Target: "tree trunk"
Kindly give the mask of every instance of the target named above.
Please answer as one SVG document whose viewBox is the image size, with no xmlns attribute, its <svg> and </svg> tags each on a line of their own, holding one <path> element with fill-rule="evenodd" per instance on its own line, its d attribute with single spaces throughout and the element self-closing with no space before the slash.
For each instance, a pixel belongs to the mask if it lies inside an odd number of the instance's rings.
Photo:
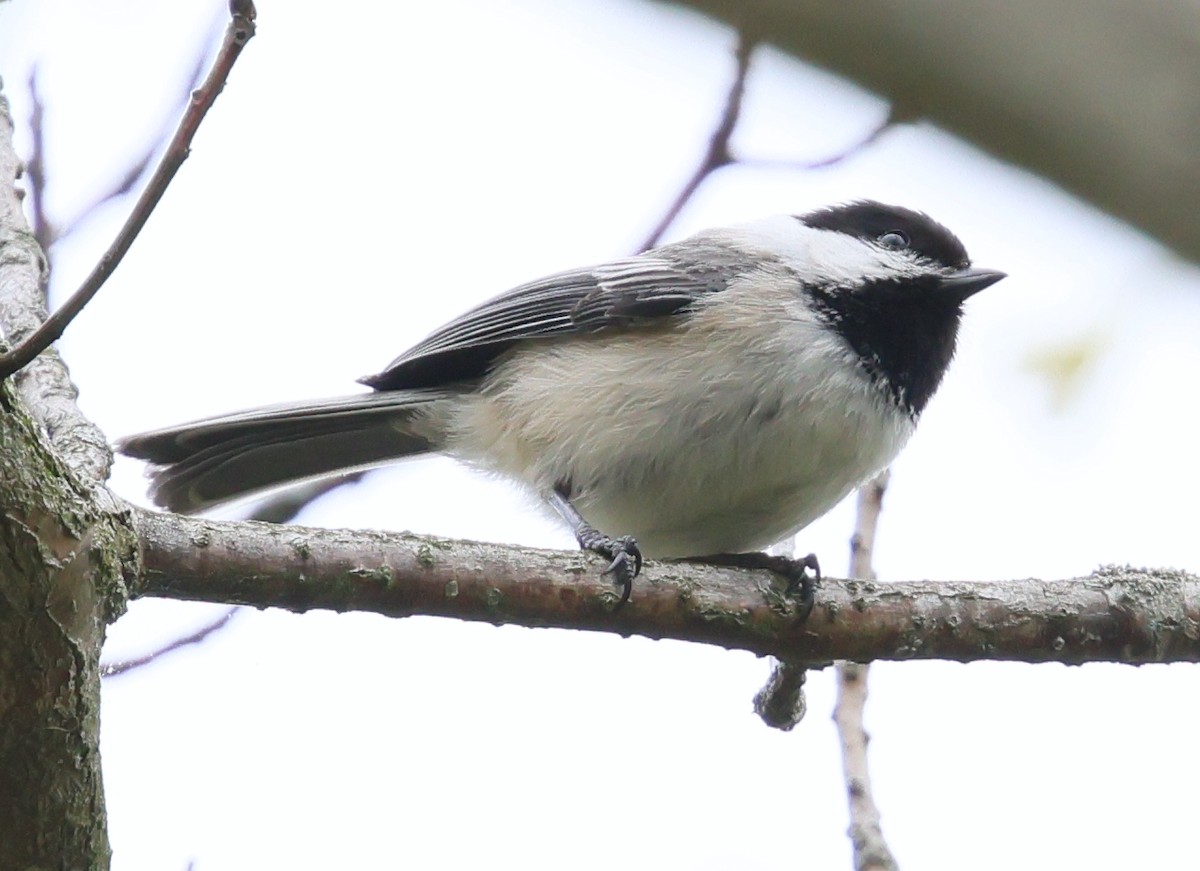
<svg viewBox="0 0 1200 871">
<path fill-rule="evenodd" d="M 105 491 L 71 469 L 46 444 L 46 428 L 30 416 L 12 379 L 0 384 L 0 869 L 106 869 L 110 863 L 99 755 L 100 651 L 106 625 L 123 609 L 125 600 L 124 566 L 135 564 L 136 545 L 124 514 Z M 0 97 L 0 304 L 0 321 L 8 330 L 4 342 L 19 341 L 23 318 L 14 310 L 40 297 L 45 260 L 21 218 L 13 186 L 16 171 L 8 144 L 12 133 L 6 106 Z M 36 371 L 24 373 L 25 379 L 36 379 Z"/>
</svg>

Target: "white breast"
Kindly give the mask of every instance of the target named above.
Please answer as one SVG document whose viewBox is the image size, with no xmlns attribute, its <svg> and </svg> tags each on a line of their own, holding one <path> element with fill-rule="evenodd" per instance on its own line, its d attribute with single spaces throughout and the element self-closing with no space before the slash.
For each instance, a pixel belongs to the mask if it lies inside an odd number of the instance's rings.
<svg viewBox="0 0 1200 871">
<path fill-rule="evenodd" d="M 912 433 L 914 425 L 864 376 L 852 350 L 837 336 L 819 326 L 799 298 L 763 287 L 781 287 L 778 277 L 763 270 L 720 293 L 685 323 L 578 338 L 516 351 L 481 393 L 464 397 L 450 424 L 449 452 L 516 479 L 543 494 L 561 481 L 570 481 L 580 513 L 609 536 L 634 534 L 647 557 L 681 557 L 761 549 L 795 532 L 831 508 L 852 489 L 890 462 Z"/>
</svg>

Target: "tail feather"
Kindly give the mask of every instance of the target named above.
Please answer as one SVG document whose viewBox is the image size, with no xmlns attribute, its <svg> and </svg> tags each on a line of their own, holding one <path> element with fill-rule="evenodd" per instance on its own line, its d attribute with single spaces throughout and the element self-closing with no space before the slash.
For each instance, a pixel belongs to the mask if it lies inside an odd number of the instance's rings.
<svg viewBox="0 0 1200 871">
<path fill-rule="evenodd" d="M 372 394 L 275 406 L 182 425 L 129 437 L 116 444 L 121 453 L 150 461 L 151 494 L 156 504 L 180 513 L 193 513 L 226 501 L 283 484 L 366 467 L 435 449 L 436 430 L 428 418 L 434 404 L 454 395 L 441 391 L 389 391 Z"/>
</svg>

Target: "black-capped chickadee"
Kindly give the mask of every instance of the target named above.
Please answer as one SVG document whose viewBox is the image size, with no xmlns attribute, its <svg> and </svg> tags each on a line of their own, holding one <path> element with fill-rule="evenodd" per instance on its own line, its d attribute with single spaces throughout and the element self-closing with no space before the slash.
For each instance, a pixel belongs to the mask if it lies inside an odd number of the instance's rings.
<svg viewBox="0 0 1200 871">
<path fill-rule="evenodd" d="M 948 229 L 916 211 L 864 201 L 713 230 L 622 260 L 549 276 L 493 298 L 439 329 L 364 382 L 373 393 L 262 408 L 137 435 L 119 442 L 121 452 L 151 461 L 153 500 L 172 511 L 191 512 L 282 484 L 437 451 L 516 480 L 548 501 L 571 524 L 582 547 L 604 555 L 626 599 L 643 557 L 692 558 L 757 551 L 805 527 L 892 460 L 910 436 L 952 359 L 964 299 L 1005 277 L 1001 272 L 972 268 L 964 246 Z"/>
</svg>

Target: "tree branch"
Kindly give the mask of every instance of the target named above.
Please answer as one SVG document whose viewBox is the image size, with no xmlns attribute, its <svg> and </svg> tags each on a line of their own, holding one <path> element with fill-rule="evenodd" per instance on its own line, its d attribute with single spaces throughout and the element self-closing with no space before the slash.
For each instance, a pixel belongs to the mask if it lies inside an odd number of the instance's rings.
<svg viewBox="0 0 1200 871">
<path fill-rule="evenodd" d="M 319 479 L 289 488 L 257 505 L 248 520 L 277 524 L 284 524 L 289 522 L 310 503 L 330 491 L 359 481 L 365 473 L 360 471 L 337 476 Z M 241 606 L 234 606 L 214 620 L 198 629 L 176 638 L 143 655 L 126 660 L 101 664 L 101 676 L 107 678 L 121 675 L 153 663 L 163 656 L 181 648 L 202 643 L 228 626 L 235 615 L 241 610 Z"/>
<path fill-rule="evenodd" d="M 12 122 L 7 100 L 0 92 L 0 342 L 16 342 L 36 329 L 45 318 L 47 265 L 44 255 L 26 222 L 16 181 L 20 176 L 20 163 L 12 146 Z M 52 348 L 23 371 L 15 381 L 22 398 L 47 435 L 55 451 L 82 479 L 97 482 L 106 479 L 111 458 L 106 438 L 79 410 L 75 402 L 77 394 L 65 366 Z"/>
<path fill-rule="evenodd" d="M 371 531 L 330 530 L 205 520 L 131 509 L 140 540 L 143 571 L 130 582 L 134 595 L 306 610 L 365 611 L 399 617 L 420 614 L 504 624 L 573 628 L 694 641 L 820 665 L 836 660 L 921 659 L 1147 663 L 1200 660 L 1200 578 L 1179 571 L 1106 568 L 1090 576 L 1066 581 L 946 582 L 879 583 L 825 580 L 811 619 L 798 625 L 790 601 L 782 596 L 783 581 L 768 573 L 688 564 L 647 563 L 630 605 L 613 614 L 617 594 L 600 575 L 600 562 L 579 552 L 558 552 Z"/>
<path fill-rule="evenodd" d="M 1099 4 L 1083 0 L 990 2 L 986 0 L 887 2 L 796 2 L 792 0 L 675 0 L 810 62 L 841 74 L 887 99 L 901 118 L 925 118 L 1004 160 L 1023 166 L 1147 232 L 1194 261 L 1200 259 L 1200 160 L 1200 125 L 1182 120 L 1200 118 L 1200 66 L 1194 41 L 1182 35 L 1200 32 L 1200 6 L 1189 0 L 1172 0 L 1151 4 L 1128 0 Z"/>
<path fill-rule="evenodd" d="M 854 853 L 854 871 L 896 871 L 898 865 L 882 834 L 880 814 L 872 793 L 867 754 L 869 736 L 865 729 L 864 714 L 868 691 L 869 664 L 842 661 L 837 664 L 838 693 L 833 717 L 839 734 L 850 819 L 849 832 Z M 872 557 L 878 521 L 890 474 L 886 470 L 858 491 L 856 528 L 851 543 L 851 575 L 860 580 L 874 579 Z"/>
<path fill-rule="evenodd" d="M 887 117 L 856 142 L 841 150 L 815 160 L 800 160 L 772 158 L 744 157 L 736 154 L 731 157 L 731 163 L 748 168 L 805 171 L 814 171 L 826 169 L 836 166 L 860 154 L 876 143 L 885 133 L 898 124 L 890 111 Z"/>
<path fill-rule="evenodd" d="M 163 656 L 187 646 L 201 644 L 213 634 L 226 627 L 235 615 L 240 611 L 240 607 L 235 606 L 226 610 L 222 615 L 190 633 L 177 638 L 147 654 L 129 659 L 100 664 L 101 678 L 108 678 L 121 675 L 153 663 Z"/>
<path fill-rule="evenodd" d="M 57 310 L 14 348 L 0 355 L 0 380 L 5 379 L 28 364 L 60 337 L 65 329 L 101 288 L 124 257 L 190 152 L 190 144 L 199 126 L 221 91 L 236 59 L 254 33 L 255 8 L 250 0 L 232 0 L 231 17 L 220 51 L 203 85 L 194 92 L 186 112 L 154 173 L 113 242 L 78 290 Z"/>
<path fill-rule="evenodd" d="M 869 665 L 864 663 L 840 662 L 837 667 L 838 692 L 834 715 L 840 740 L 850 816 L 849 833 L 853 849 L 855 871 L 895 871 L 899 867 L 882 834 L 879 810 L 873 799 L 867 757 L 869 738 L 864 726 L 864 710 L 868 694 L 867 683 Z"/>
<path fill-rule="evenodd" d="M 740 31 L 734 54 L 736 63 L 735 74 L 718 123 L 710 138 L 702 160 L 658 223 L 640 247 L 638 251 L 644 251 L 654 247 L 707 177 L 732 161 L 730 141 L 739 119 L 751 56 L 757 41 L 749 38 Z"/>
<path fill-rule="evenodd" d="M 45 159 L 45 110 L 39 85 L 38 70 L 34 65 L 28 80 L 28 89 L 31 106 L 29 125 L 31 140 L 31 154 L 25 165 L 31 217 L 31 228 L 35 238 L 43 251 L 47 251 L 56 231 L 52 226 L 45 211 L 46 166 Z"/>
<path fill-rule="evenodd" d="M 0 710 L 0 868 L 106 868 L 109 854 L 99 756 L 99 655 L 105 627 L 125 607 L 124 573 L 137 577 L 137 548 L 125 514 L 116 515 L 117 500 L 70 471 L 42 437 L 46 429 L 29 414 L 11 382 L 0 383 Z M 45 307 L 41 294 L 44 260 L 25 222 L 14 183 L 17 172 L 8 104 L 0 93 L 0 329 L 7 333 Z M 51 354 L 22 381 L 21 388 L 53 389 L 67 380 L 65 371 Z M 71 407 L 68 418 L 83 422 L 76 408 L 59 392 L 54 398 Z"/>
<path fill-rule="evenodd" d="M 171 120 L 186 111 L 196 89 L 203 87 L 204 69 L 209 40 L 205 39 L 200 45 L 193 68 L 189 73 L 177 104 L 164 116 L 163 123 L 159 131 L 149 138 L 141 154 L 131 155 L 126 169 L 103 191 L 94 199 L 80 208 L 77 213 L 58 224 L 50 223 L 47 238 L 38 237 L 49 257 L 49 247 L 71 234 L 90 216 L 109 202 L 132 191 L 150 165 L 159 146 L 172 132 Z"/>
</svg>

